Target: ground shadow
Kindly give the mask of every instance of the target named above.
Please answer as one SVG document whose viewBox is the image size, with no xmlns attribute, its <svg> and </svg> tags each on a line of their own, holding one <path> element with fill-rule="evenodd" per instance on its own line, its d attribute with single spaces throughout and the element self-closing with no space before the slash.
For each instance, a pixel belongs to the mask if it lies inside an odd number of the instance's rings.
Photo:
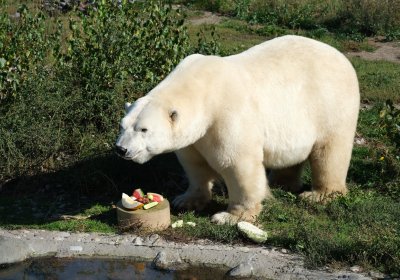
<svg viewBox="0 0 400 280">
<path fill-rule="evenodd" d="M 175 155 L 171 153 L 157 156 L 145 164 L 141 165 L 119 158 L 111 151 L 105 154 L 93 157 L 76 163 L 67 168 L 58 171 L 18 177 L 4 185 L 0 193 L 0 226 L 12 226 L 35 225 L 40 226 L 61 219 L 67 219 L 72 216 L 78 220 L 82 218 L 105 223 L 111 226 L 116 226 L 116 214 L 113 206 L 119 201 L 122 192 L 129 194 L 136 188 L 141 188 L 146 192 L 154 192 L 162 194 L 171 201 L 175 196 L 184 192 L 188 186 L 186 176 Z M 222 203 L 214 201 L 205 210 L 196 214 L 202 216 L 208 216 L 227 207 Z M 172 209 L 172 214 L 177 215 L 183 210 Z"/>
</svg>

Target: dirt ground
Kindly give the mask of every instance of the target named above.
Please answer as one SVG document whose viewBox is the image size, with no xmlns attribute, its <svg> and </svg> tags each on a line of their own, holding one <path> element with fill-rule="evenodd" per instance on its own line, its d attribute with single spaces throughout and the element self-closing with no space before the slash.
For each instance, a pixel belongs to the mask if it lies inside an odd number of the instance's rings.
<svg viewBox="0 0 400 280">
<path fill-rule="evenodd" d="M 352 52 L 346 53 L 347 56 L 352 57 L 359 57 L 363 59 L 370 60 L 384 60 L 396 63 L 400 63 L 400 42 L 383 42 L 381 38 L 371 38 L 367 41 L 370 45 L 376 48 L 376 50 L 372 52 L 363 51 L 359 52 Z"/>
</svg>

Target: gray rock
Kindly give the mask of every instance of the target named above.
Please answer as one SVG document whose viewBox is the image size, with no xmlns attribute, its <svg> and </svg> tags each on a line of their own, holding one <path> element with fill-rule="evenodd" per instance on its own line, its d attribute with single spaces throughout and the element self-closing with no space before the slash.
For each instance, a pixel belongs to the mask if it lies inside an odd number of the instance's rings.
<svg viewBox="0 0 400 280">
<path fill-rule="evenodd" d="M 141 237 L 135 237 L 133 241 L 132 242 L 133 244 L 139 246 L 143 245 L 143 242 Z"/>
<path fill-rule="evenodd" d="M 171 252 L 167 253 L 166 251 L 160 251 L 154 259 L 153 261 L 153 265 L 156 269 L 163 270 L 176 270 L 183 269 L 187 267 L 187 264 L 183 263 L 181 259 L 178 254 L 175 254 Z"/>
<path fill-rule="evenodd" d="M 83 247 L 78 245 L 73 245 L 75 246 L 70 246 L 69 250 L 72 251 L 77 252 L 81 252 L 83 249 Z"/>
<path fill-rule="evenodd" d="M 0 236 L 0 264 L 9 264 L 23 261 L 28 258 L 31 257 L 34 252 L 30 247 L 25 241 L 19 239 L 11 238 Z"/>
<path fill-rule="evenodd" d="M 163 270 L 168 270 L 169 268 L 169 262 L 167 259 L 167 255 L 165 251 L 160 251 L 162 252 L 159 252 L 153 261 L 154 266 L 158 269 Z"/>
<path fill-rule="evenodd" d="M 359 266 L 352 266 L 351 268 L 350 266 L 350 271 L 357 273 L 362 271 L 362 268 Z"/>
<path fill-rule="evenodd" d="M 385 277 L 385 274 L 379 272 L 373 271 L 371 271 L 367 274 L 374 279 L 385 279 L 386 275 Z"/>
<path fill-rule="evenodd" d="M 251 263 L 251 260 L 248 260 L 248 261 L 240 263 L 240 264 L 229 271 L 228 274 L 231 277 L 251 277 L 253 274 L 253 267 Z"/>
</svg>

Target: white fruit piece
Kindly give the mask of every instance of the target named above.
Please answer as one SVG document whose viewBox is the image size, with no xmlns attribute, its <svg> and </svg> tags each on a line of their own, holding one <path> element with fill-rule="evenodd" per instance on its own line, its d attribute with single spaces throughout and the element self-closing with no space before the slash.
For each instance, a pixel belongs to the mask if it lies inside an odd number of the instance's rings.
<svg viewBox="0 0 400 280">
<path fill-rule="evenodd" d="M 124 193 L 122 193 L 122 197 L 121 201 L 124 208 L 128 209 L 133 210 L 140 208 L 143 204 L 134 200 L 137 200 L 133 198 Z"/>
<path fill-rule="evenodd" d="M 237 224 L 238 230 L 248 238 L 257 243 L 262 243 L 266 241 L 268 237 L 268 233 L 250 223 L 242 221 Z"/>
<path fill-rule="evenodd" d="M 170 226 L 173 228 L 179 228 L 183 226 L 183 220 L 179 220 L 175 222 Z"/>
</svg>

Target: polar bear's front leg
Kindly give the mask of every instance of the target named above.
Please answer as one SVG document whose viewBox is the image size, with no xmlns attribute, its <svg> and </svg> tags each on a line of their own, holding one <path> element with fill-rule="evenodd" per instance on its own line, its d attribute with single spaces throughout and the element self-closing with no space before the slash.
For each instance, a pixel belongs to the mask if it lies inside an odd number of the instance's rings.
<svg viewBox="0 0 400 280">
<path fill-rule="evenodd" d="M 212 222 L 219 224 L 236 224 L 239 220 L 254 221 L 262 208 L 261 202 L 266 198 L 272 198 L 271 192 L 268 186 L 264 167 L 261 161 L 260 162 L 249 160 L 242 160 L 239 164 L 225 170 L 223 176 L 228 189 L 229 201 L 227 212 L 220 212 L 212 216 Z"/>
<path fill-rule="evenodd" d="M 211 199 L 211 192 L 214 180 L 217 178 L 216 172 L 210 167 L 206 161 L 195 148 L 190 146 L 175 152 L 178 158 L 185 171 L 189 181 L 189 187 L 185 193 L 176 197 L 173 202 L 174 207 L 198 210 L 202 210 L 208 203 Z"/>
</svg>

